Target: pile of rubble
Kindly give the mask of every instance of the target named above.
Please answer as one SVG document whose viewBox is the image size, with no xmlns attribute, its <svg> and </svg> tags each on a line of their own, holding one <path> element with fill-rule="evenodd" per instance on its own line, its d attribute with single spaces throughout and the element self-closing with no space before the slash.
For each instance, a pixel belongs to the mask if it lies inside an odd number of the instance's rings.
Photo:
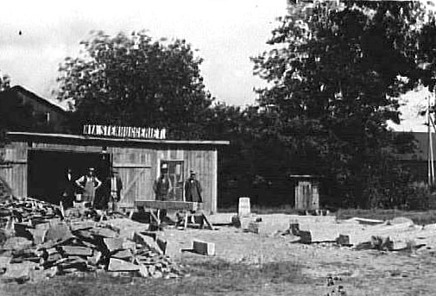
<svg viewBox="0 0 436 296">
<path fill-rule="evenodd" d="M 59 206 L 48 203 L 31 198 L 23 198 L 19 199 L 12 196 L 4 196 L 0 200 L 0 227 L 6 227 L 7 223 L 15 221 L 20 222 L 34 224 L 44 223 L 54 218 L 62 216 Z"/>
<path fill-rule="evenodd" d="M 0 280 L 23 282 L 30 280 L 37 281 L 57 275 L 86 272 L 107 272 L 115 276 L 136 276 L 156 278 L 176 278 L 185 274 L 180 267 L 171 261 L 169 257 L 165 255 L 166 241 L 156 237 L 154 233 L 145 233 L 135 232 L 128 238 L 120 234 L 120 230 L 106 223 L 80 219 L 73 221 L 62 220 L 55 206 L 31 199 L 19 200 L 14 199 L 7 202 L 1 202 L 0 209 L 3 216 L 7 221 L 6 226 L 0 229 L 4 236 L 4 240 L 0 242 Z"/>
</svg>

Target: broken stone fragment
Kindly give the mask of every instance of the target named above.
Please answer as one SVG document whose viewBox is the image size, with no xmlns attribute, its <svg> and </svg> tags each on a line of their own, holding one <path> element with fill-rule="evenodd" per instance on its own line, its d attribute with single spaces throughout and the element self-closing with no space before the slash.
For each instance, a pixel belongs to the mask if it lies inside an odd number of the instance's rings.
<svg viewBox="0 0 436 296">
<path fill-rule="evenodd" d="M 109 262 L 108 271 L 112 271 L 116 272 L 123 271 L 139 271 L 139 265 L 136 265 L 132 263 L 122 260 L 114 258 L 111 258 Z"/>
<path fill-rule="evenodd" d="M 159 247 L 157 243 L 155 242 L 153 238 L 147 235 L 144 235 L 140 233 L 136 232 L 135 231 L 134 237 L 134 241 L 137 243 L 145 246 L 151 250 L 158 253 L 159 254 L 163 254 L 163 252 Z"/>
<path fill-rule="evenodd" d="M 96 250 L 94 250 L 93 253 L 93 255 L 87 258 L 89 264 L 94 265 L 94 266 L 98 264 L 102 256 L 102 253 L 100 251 Z"/>
</svg>

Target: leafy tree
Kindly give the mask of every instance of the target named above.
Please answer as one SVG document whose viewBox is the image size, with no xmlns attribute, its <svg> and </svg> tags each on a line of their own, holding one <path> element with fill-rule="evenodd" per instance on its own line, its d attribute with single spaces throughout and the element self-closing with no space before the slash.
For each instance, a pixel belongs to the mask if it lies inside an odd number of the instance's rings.
<svg viewBox="0 0 436 296">
<path fill-rule="evenodd" d="M 93 123 L 168 128 L 171 137 L 176 138 L 184 137 L 197 138 L 201 135 L 201 124 L 207 111 L 213 101 L 210 94 L 206 91 L 199 68 L 202 59 L 196 57 L 190 45 L 183 40 L 176 40 L 171 42 L 164 40 L 155 41 L 144 32 L 134 33 L 130 36 L 121 33 L 115 36 L 109 36 L 100 31 L 92 33 L 90 39 L 81 43 L 84 49 L 80 56 L 75 58 L 66 58 L 60 68 L 61 75 L 58 80 L 60 84 L 59 100 L 72 100 L 75 113 L 73 119 L 79 131 L 82 124 Z"/>
<path fill-rule="evenodd" d="M 324 2 L 313 4 L 291 4 L 289 14 L 281 20 L 281 25 L 276 29 L 268 43 L 275 48 L 253 59 L 255 73 L 269 82 L 269 86 L 259 90 L 258 105 L 269 119 L 270 133 L 291 152 L 290 160 L 295 173 L 310 173 L 323 176 L 329 185 L 331 195 L 342 205 L 368 207 L 377 206 L 392 193 L 387 190 L 401 184 L 392 172 L 396 169 L 388 148 L 394 144 L 390 131 L 387 127 L 387 120 L 399 123 L 398 96 L 422 83 L 423 74 L 418 64 L 417 57 L 420 52 L 419 45 L 425 12 L 418 2 L 349 2 L 344 3 Z M 379 194 L 371 192 L 375 188 Z"/>
</svg>

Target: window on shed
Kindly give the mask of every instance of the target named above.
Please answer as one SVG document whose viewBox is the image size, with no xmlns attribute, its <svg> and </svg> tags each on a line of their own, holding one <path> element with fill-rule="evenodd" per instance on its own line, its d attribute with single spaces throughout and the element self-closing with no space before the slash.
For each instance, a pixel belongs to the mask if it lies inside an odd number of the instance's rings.
<svg viewBox="0 0 436 296">
<path fill-rule="evenodd" d="M 161 160 L 160 167 L 161 167 L 165 164 L 167 165 L 169 178 L 174 189 L 169 193 L 168 200 L 184 201 L 183 191 L 184 181 L 184 160 Z"/>
</svg>

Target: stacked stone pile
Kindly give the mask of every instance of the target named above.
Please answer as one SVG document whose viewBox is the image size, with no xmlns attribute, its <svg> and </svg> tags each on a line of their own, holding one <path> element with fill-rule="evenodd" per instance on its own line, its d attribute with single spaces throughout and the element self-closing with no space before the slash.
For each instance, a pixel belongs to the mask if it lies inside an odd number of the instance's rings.
<svg viewBox="0 0 436 296">
<path fill-rule="evenodd" d="M 176 278 L 185 274 L 165 253 L 167 242 L 150 233 L 135 232 L 133 236 L 128 238 L 120 236 L 120 229 L 115 228 L 104 222 L 96 222 L 92 219 L 85 220 L 83 216 L 76 219 L 64 220 L 55 206 L 31 199 L 20 200 L 12 198 L 1 202 L 0 207 L 6 222 L 1 229 L 4 238 L 0 243 L 0 280 L 23 282 L 30 280 L 37 281 L 63 274 L 73 274 L 87 272 L 107 272 L 115 276 L 137 276 L 155 278 Z"/>
</svg>

